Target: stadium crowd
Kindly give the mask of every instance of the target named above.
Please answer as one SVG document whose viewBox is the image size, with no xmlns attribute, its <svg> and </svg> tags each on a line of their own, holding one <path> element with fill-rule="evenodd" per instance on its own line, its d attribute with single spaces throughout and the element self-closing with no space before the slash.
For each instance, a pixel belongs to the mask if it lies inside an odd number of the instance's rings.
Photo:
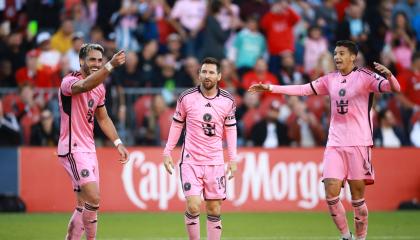
<svg viewBox="0 0 420 240">
<path fill-rule="evenodd" d="M 374 144 L 381 147 L 420 146 L 420 0 L 297 0 L 293 1 L 281 0 L 120 0 L 17 0 L 12 1 L 0 1 L 0 146 L 21 145 L 56 146 L 59 134 L 59 118 L 57 90 L 62 78 L 70 72 L 80 70 L 78 52 L 84 42 L 100 43 L 105 49 L 105 58 L 109 59 L 117 50 L 125 49 L 127 57 L 126 64 L 114 71 L 106 81 L 107 97 L 106 105 L 124 142 L 131 145 L 165 146 L 177 96 L 182 90 L 197 86 L 199 63 L 203 57 L 214 57 L 221 61 L 222 80 L 219 85 L 234 95 L 237 103 L 238 141 L 239 146 L 259 146 L 270 148 L 281 146 L 296 146 L 309 147 L 325 145 L 329 120 L 330 103 L 324 96 L 288 97 L 271 94 L 248 94 L 247 88 L 257 82 L 283 85 L 307 83 L 335 69 L 332 53 L 336 40 L 347 39 L 357 42 L 360 50 L 356 65 L 370 68 L 375 60 L 390 68 L 402 87 L 402 94 L 375 96 L 373 112 Z M 98 145 L 111 145 L 99 130 L 95 133 Z"/>
</svg>

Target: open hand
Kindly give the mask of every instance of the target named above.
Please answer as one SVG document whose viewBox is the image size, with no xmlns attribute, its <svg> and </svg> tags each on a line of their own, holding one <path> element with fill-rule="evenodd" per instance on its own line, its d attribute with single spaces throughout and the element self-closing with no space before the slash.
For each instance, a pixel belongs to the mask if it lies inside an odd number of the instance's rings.
<svg viewBox="0 0 420 240">
<path fill-rule="evenodd" d="M 164 156 L 164 164 L 165 168 L 169 174 L 173 174 L 172 173 L 174 169 L 174 166 L 173 161 L 171 156 Z"/>
<path fill-rule="evenodd" d="M 269 84 L 263 84 L 260 82 L 261 83 L 251 85 L 251 87 L 249 87 L 248 91 L 252 93 L 268 91 L 270 90 L 269 88 Z"/>
</svg>

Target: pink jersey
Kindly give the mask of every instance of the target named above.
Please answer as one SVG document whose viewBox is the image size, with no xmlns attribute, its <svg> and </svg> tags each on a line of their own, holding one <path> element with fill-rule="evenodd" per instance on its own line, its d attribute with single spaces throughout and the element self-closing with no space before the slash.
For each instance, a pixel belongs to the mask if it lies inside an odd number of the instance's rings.
<svg viewBox="0 0 420 240">
<path fill-rule="evenodd" d="M 296 95 L 310 95 L 314 94 L 321 95 L 330 95 L 331 118 L 327 146 L 369 146 L 373 145 L 372 134 L 372 119 L 370 113 L 373 101 L 374 93 L 389 92 L 391 89 L 389 81 L 381 76 L 365 68 L 356 68 L 347 75 L 342 75 L 338 72 L 334 72 L 321 77 L 310 83 L 305 85 L 295 86 L 273 86 L 273 93 L 282 93 Z M 392 82 L 397 82 L 393 76 Z"/>
<path fill-rule="evenodd" d="M 230 160 L 236 160 L 236 123 L 235 114 L 236 106 L 233 97 L 226 91 L 222 89 L 218 89 L 217 95 L 213 98 L 207 98 L 201 92 L 200 87 L 196 87 L 188 90 L 181 94 L 178 100 L 176 110 L 173 119 L 175 124 L 181 123 L 185 124 L 186 131 L 182 155 L 182 162 L 200 165 L 215 165 L 224 164 L 223 149 L 223 137 L 225 127 L 226 129 L 226 134 L 234 135 L 234 141 L 229 141 L 230 137 L 227 136 L 228 140 L 229 156 Z M 169 155 L 176 143 L 178 136 L 175 140 L 170 136 L 164 152 L 165 155 Z M 174 131 L 172 127 L 171 125 L 171 131 Z"/>
<path fill-rule="evenodd" d="M 105 89 L 103 83 L 90 91 L 74 95 L 72 95 L 71 89 L 73 84 L 82 79 L 82 76 L 80 72 L 74 72 L 64 77 L 59 90 L 59 103 L 61 119 L 60 136 L 58 146 L 58 152 L 59 156 L 64 156 L 70 153 L 79 152 L 95 152 L 95 147 L 93 135 L 94 119 L 95 111 L 97 107 L 103 107 L 105 103 Z"/>
</svg>

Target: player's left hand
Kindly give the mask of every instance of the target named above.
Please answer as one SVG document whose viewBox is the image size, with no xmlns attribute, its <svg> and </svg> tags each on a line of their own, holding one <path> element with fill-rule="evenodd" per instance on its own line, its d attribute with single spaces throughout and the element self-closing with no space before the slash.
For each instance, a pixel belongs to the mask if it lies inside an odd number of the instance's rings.
<svg viewBox="0 0 420 240">
<path fill-rule="evenodd" d="M 123 164 L 127 163 L 129 159 L 129 153 L 128 151 L 123 144 L 119 144 L 117 148 L 120 155 L 120 157 L 119 162 Z"/>
<path fill-rule="evenodd" d="M 377 70 L 381 73 L 385 75 L 387 79 L 390 77 L 391 77 L 392 73 L 389 69 L 382 65 L 376 62 L 373 63 L 376 70 Z"/>
<path fill-rule="evenodd" d="M 229 175 L 228 179 L 230 180 L 231 179 L 234 177 L 234 174 L 237 170 L 237 163 L 232 161 L 231 160 L 228 164 L 228 169 L 227 167 L 226 175 Z"/>
</svg>

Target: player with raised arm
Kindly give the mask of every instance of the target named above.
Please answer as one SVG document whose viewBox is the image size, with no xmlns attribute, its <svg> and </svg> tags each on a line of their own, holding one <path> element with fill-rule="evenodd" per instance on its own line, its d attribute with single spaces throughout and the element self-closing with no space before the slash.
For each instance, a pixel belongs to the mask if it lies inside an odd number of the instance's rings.
<svg viewBox="0 0 420 240">
<path fill-rule="evenodd" d="M 349 40 L 337 41 L 334 53 L 334 61 L 338 71 L 330 73 L 304 85 L 276 86 L 265 84 L 253 84 L 248 91 L 256 92 L 270 91 L 274 93 L 303 96 L 310 95 L 330 95 L 331 116 L 328 140 L 323 159 L 323 179 L 329 211 L 337 227 L 341 233 L 341 238 L 345 240 L 352 239 L 346 218 L 345 210 L 339 198 L 340 191 L 345 180 L 349 183 L 352 199 L 352 204 L 354 211 L 355 231 L 357 240 L 363 240 L 367 237 L 368 217 L 368 210 L 364 198 L 365 186 L 374 183 L 374 170 L 371 159 L 371 149 L 373 145 L 372 134 L 372 120 L 370 114 L 374 93 L 391 92 L 400 92 L 400 85 L 389 69 L 380 64 L 375 62 L 373 67 L 387 78 L 385 78 L 365 68 L 359 68 L 354 65 L 358 51 L 357 45 Z"/>
<path fill-rule="evenodd" d="M 99 190 L 99 171 L 93 134 L 95 116 L 100 127 L 107 137 L 113 141 L 120 155 L 120 163 L 127 163 L 129 154 L 119 137 L 112 121 L 108 115 L 105 106 L 105 89 L 102 83 L 113 69 L 125 63 L 125 52 L 121 51 L 115 54 L 110 61 L 103 65 L 103 47 L 97 44 L 85 44 L 80 48 L 79 59 L 81 68 L 80 72 L 72 72 L 63 78 L 59 91 L 59 102 L 61 119 L 60 136 L 58 146 L 58 152 L 59 160 L 71 178 L 77 200 L 77 204 L 68 226 L 66 240 L 79 240 L 85 231 L 87 240 L 92 240 L 96 238 L 97 222 L 97 211 L 100 203 Z"/>
<path fill-rule="evenodd" d="M 164 152 L 164 164 L 167 171 L 172 175 L 174 164 L 171 155 L 185 125 L 185 135 L 180 164 L 180 174 L 183 190 L 186 200 L 185 224 L 190 240 L 200 240 L 200 225 L 199 218 L 202 194 L 206 202 L 207 218 L 207 240 L 220 240 L 222 231 L 221 216 L 221 205 L 226 196 L 226 174 L 230 173 L 229 179 L 233 178 L 237 166 L 235 161 L 237 153 L 237 132 L 235 116 L 236 108 L 234 98 L 226 91 L 218 87 L 218 83 L 221 79 L 220 64 L 215 58 L 205 58 L 202 62 L 199 74 L 200 85 L 185 91 L 179 96 L 168 139 Z M 223 137 L 226 133 L 229 160 L 227 172 L 225 172 L 223 152 Z"/>
</svg>

